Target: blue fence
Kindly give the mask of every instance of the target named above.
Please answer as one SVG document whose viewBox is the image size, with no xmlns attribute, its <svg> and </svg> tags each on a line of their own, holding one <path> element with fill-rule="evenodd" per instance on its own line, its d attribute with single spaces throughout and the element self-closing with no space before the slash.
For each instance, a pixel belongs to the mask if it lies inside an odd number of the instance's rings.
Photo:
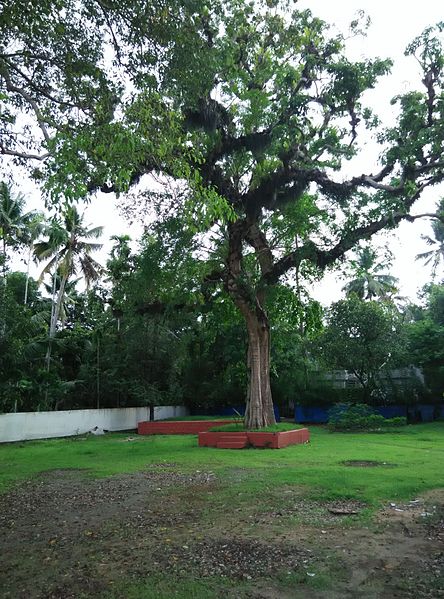
<svg viewBox="0 0 444 599">
<path fill-rule="evenodd" d="M 327 423 L 328 419 L 328 409 L 329 408 L 296 406 L 295 409 L 295 422 L 300 423 L 307 423 L 320 424 Z"/>
<path fill-rule="evenodd" d="M 430 422 L 438 418 L 444 418 L 444 406 L 440 405 L 433 405 L 420 404 L 413 406 L 401 406 L 397 405 L 391 406 L 382 406 L 374 408 L 376 412 L 386 418 L 403 417 L 407 417 L 408 421 L 413 422 Z M 306 407 L 297 405 L 295 408 L 295 422 L 303 424 L 307 423 L 316 424 L 324 424 L 328 422 L 328 407 Z"/>
</svg>

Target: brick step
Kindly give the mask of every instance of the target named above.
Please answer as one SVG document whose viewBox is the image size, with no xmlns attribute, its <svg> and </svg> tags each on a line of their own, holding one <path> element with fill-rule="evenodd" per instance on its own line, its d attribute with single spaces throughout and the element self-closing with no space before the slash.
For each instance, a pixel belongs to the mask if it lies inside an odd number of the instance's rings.
<svg viewBox="0 0 444 599">
<path fill-rule="evenodd" d="M 245 448 L 247 444 L 246 440 L 240 440 L 242 441 L 236 440 L 237 441 L 232 440 L 234 441 L 219 441 L 216 446 L 217 448 L 228 449 L 240 449 Z"/>
</svg>

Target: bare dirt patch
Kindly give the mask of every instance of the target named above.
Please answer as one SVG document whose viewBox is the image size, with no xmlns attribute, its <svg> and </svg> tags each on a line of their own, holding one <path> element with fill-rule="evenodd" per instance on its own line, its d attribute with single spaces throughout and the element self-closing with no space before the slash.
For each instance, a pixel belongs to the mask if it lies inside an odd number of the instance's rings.
<svg viewBox="0 0 444 599">
<path fill-rule="evenodd" d="M 174 464 L 159 463 L 146 472 L 93 480 L 83 471 L 50 471 L 33 480 L 17 486 L 0 498 L 1 555 L 0 588 L 5 599 L 60 599 L 104 597 L 117 581 L 143 579 L 155 574 L 233 580 L 233 594 L 225 590 L 221 596 L 248 599 L 303 598 L 435 599 L 444 595 L 444 491 L 436 491 L 403 503 L 390 503 L 377 513 L 372 523 L 365 524 L 359 517 L 366 505 L 348 499 L 326 502 L 307 500 L 298 488 L 284 489 L 264 507 L 261 497 L 246 501 L 244 496 L 233 494 L 226 504 L 215 501 L 220 491 L 232 488 L 237 477 L 244 479 L 249 473 L 239 468 L 222 481 L 211 472 L 179 472 Z M 235 581 L 251 584 L 249 590 L 237 591 Z"/>
<path fill-rule="evenodd" d="M 313 556 L 299 547 L 292 545 L 266 543 L 255 539 L 251 539 L 227 537 L 228 538 L 215 539 L 209 538 L 190 545 L 185 545 L 172 548 L 164 554 L 168 563 L 173 563 L 175 570 L 182 570 L 185 564 L 188 568 L 192 568 L 196 575 L 200 577 L 217 576 L 251 580 L 258 577 L 269 576 L 284 569 L 294 570 L 313 561 Z"/>
<path fill-rule="evenodd" d="M 340 519 L 345 516 L 355 517 L 359 515 L 367 506 L 363 503 L 356 500 L 347 500 L 324 502 L 316 501 L 301 497 L 285 501 L 277 502 L 266 509 L 259 507 L 254 515 L 247 517 L 257 525 L 276 524 L 290 525 L 290 520 L 305 526 L 325 526 L 337 524 Z"/>
<path fill-rule="evenodd" d="M 391 468 L 396 467 L 396 464 L 385 462 L 370 460 L 348 460 L 343 462 L 342 462 L 345 466 L 354 467 L 366 468 L 381 467 Z"/>
</svg>

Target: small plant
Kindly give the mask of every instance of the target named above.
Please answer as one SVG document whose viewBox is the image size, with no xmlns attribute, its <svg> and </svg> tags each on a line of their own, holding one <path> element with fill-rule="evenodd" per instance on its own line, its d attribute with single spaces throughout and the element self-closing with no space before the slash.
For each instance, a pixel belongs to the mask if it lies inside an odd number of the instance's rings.
<svg viewBox="0 0 444 599">
<path fill-rule="evenodd" d="M 389 419 L 385 418 L 381 415 L 376 413 L 374 409 L 365 404 L 357 404 L 341 403 L 335 405 L 329 412 L 328 428 L 332 431 L 368 431 L 384 429 L 395 427 L 404 426 L 407 422 L 405 417 L 397 417 Z"/>
</svg>

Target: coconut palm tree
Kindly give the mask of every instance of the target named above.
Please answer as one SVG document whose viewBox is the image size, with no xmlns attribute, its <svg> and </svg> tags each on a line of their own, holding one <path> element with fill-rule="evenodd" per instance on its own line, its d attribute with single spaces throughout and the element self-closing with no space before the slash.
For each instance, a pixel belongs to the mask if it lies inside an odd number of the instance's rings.
<svg viewBox="0 0 444 599">
<path fill-rule="evenodd" d="M 76 279 L 66 281 L 63 300 L 61 305 L 59 317 L 60 326 L 63 330 L 69 312 L 69 308 L 75 305 L 77 300 L 76 285 L 81 279 L 80 277 Z M 60 273 L 52 274 L 49 284 L 44 282 L 44 287 L 47 293 L 54 297 L 59 293 L 62 280 Z"/>
<path fill-rule="evenodd" d="M 133 261 L 131 257 L 131 249 L 130 245 L 131 237 L 127 235 L 113 235 L 110 239 L 115 242 L 110 253 L 110 258 L 107 262 L 107 270 L 109 274 L 107 281 L 112 282 L 113 291 L 110 300 L 113 315 L 116 319 L 118 333 L 120 330 L 121 319 L 123 315 L 123 306 L 125 299 L 124 285 L 122 285 L 130 274 Z"/>
<path fill-rule="evenodd" d="M 355 294 L 362 300 L 382 299 L 390 299 L 397 290 L 398 279 L 390 275 L 381 272 L 387 267 L 386 262 L 377 262 L 377 253 L 369 247 L 359 248 L 357 260 L 353 261 L 352 265 L 355 277 L 342 288 L 348 296 Z"/>
<path fill-rule="evenodd" d="M 26 241 L 28 245 L 28 251 L 26 259 L 26 265 L 27 269 L 26 274 L 26 280 L 24 296 L 24 303 L 26 306 L 28 299 L 28 293 L 30 273 L 30 265 L 34 249 L 34 245 L 39 237 L 46 231 L 46 220 L 45 215 L 41 212 L 36 211 L 26 215 Z"/>
<path fill-rule="evenodd" d="M 0 184 L 0 238 L 2 242 L 0 253 L 0 263 L 2 264 L 3 280 L 6 281 L 6 270 L 7 252 L 8 248 L 13 249 L 17 249 L 22 245 L 25 232 L 26 220 L 26 215 L 24 212 L 25 200 L 24 196 L 20 194 L 14 195 L 11 186 L 3 181 Z"/>
<path fill-rule="evenodd" d="M 444 263 L 444 198 L 438 203 L 437 210 L 437 214 L 438 218 L 432 222 L 432 227 L 433 237 L 426 235 L 421 235 L 421 237 L 429 246 L 433 246 L 431 250 L 421 253 L 416 256 L 416 260 L 424 260 L 424 265 L 432 265 L 432 278 L 434 279 L 437 273 L 440 262 Z"/>
<path fill-rule="evenodd" d="M 2 274 L 0 279 L 1 295 L 1 299 L 5 299 L 7 280 L 7 254 L 10 249 L 15 250 L 20 249 L 26 242 L 26 234 L 27 222 L 33 213 L 24 213 L 25 199 L 22 194 L 13 194 L 11 186 L 3 181 L 0 184 L 0 238 L 1 242 L 0 251 L 0 266 L 2 270 Z M 0 331 L 2 335 L 6 332 L 6 322 L 3 312 L 0 316 Z M 4 310 L 4 301 L 1 301 L 2 310 Z"/>
<path fill-rule="evenodd" d="M 34 251 L 38 261 L 49 260 L 41 274 L 40 281 L 47 274 L 51 274 L 53 278 L 53 303 L 49 329 L 49 341 L 46 359 L 46 366 L 49 371 L 52 342 L 54 338 L 61 313 L 67 283 L 70 277 L 81 275 L 85 280 L 87 287 L 100 276 L 102 268 L 92 257 L 91 253 L 100 249 L 102 244 L 89 242 L 90 239 L 97 239 L 102 233 L 103 227 L 88 228 L 84 223 L 83 216 L 79 214 L 75 206 L 69 206 L 64 209 L 62 221 L 55 220 L 51 223 L 48 233 L 48 239 L 34 244 Z M 57 290 L 57 274 L 59 278 L 59 286 Z"/>
</svg>

